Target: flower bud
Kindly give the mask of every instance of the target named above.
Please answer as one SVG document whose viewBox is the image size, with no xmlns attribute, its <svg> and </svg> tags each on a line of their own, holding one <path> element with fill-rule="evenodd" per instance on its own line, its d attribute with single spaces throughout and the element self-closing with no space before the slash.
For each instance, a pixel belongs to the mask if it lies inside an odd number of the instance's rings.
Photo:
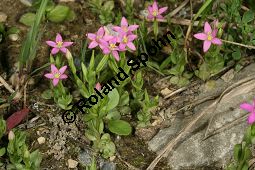
<svg viewBox="0 0 255 170">
<path fill-rule="evenodd" d="M 24 154 L 24 158 L 29 158 L 30 156 L 30 154 L 28 150 L 25 150 Z"/>
<path fill-rule="evenodd" d="M 68 60 L 72 59 L 72 55 L 68 49 L 66 53 L 66 57 Z"/>
<path fill-rule="evenodd" d="M 99 92 L 101 89 L 101 84 L 98 82 L 95 87 Z"/>
<path fill-rule="evenodd" d="M 13 131 L 10 131 L 8 135 L 8 139 L 11 140 L 13 140 L 15 137 L 15 133 L 14 135 Z"/>
</svg>

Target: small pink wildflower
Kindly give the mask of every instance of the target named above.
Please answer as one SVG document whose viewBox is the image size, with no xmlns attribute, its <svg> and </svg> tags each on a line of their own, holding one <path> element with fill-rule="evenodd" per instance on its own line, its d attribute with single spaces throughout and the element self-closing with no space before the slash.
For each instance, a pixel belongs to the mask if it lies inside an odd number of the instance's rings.
<svg viewBox="0 0 255 170">
<path fill-rule="evenodd" d="M 103 46 L 107 46 L 107 42 L 105 41 L 109 41 L 112 37 L 113 36 L 105 35 L 105 32 L 104 27 L 100 27 L 98 31 L 96 31 L 98 32 L 94 34 L 92 33 L 88 33 L 87 36 L 91 41 L 91 43 L 90 43 L 88 48 L 90 48 L 90 49 L 94 48 L 98 46 L 99 46 L 102 50 Z"/>
<path fill-rule="evenodd" d="M 207 52 L 211 45 L 212 44 L 221 45 L 222 43 L 222 41 L 220 39 L 216 38 L 216 37 L 218 30 L 216 27 L 212 32 L 212 29 L 208 22 L 206 22 L 204 26 L 204 32 L 202 33 L 198 33 L 194 35 L 194 37 L 200 40 L 203 40 L 204 41 L 203 46 L 203 51 L 206 52 Z"/>
<path fill-rule="evenodd" d="M 67 68 L 67 66 L 64 66 L 62 67 L 58 70 L 54 64 L 51 64 L 51 73 L 48 73 L 44 75 L 46 77 L 50 79 L 53 79 L 53 86 L 56 86 L 58 84 L 59 80 L 64 79 L 66 79 L 68 76 L 65 74 L 64 73 Z"/>
<path fill-rule="evenodd" d="M 66 46 L 67 47 L 70 46 L 74 43 L 72 42 L 63 42 L 62 36 L 58 33 L 56 37 L 55 42 L 53 41 L 46 41 L 46 43 L 50 46 L 54 48 L 51 50 L 51 54 L 53 54 L 53 55 L 58 53 L 59 51 L 59 50 L 63 52 L 65 55 L 67 50 Z"/>
<path fill-rule="evenodd" d="M 131 34 L 133 30 L 134 31 L 140 26 L 138 25 L 130 25 L 129 27 L 129 25 L 126 18 L 124 17 L 122 17 L 121 24 L 120 28 L 119 26 L 114 26 L 113 29 L 118 32 L 120 33 L 122 32 L 130 34 Z"/>
<path fill-rule="evenodd" d="M 248 120 L 247 120 L 249 124 L 253 124 L 255 121 L 255 98 L 253 101 L 253 104 L 245 103 L 243 103 L 240 105 L 240 109 L 245 110 L 251 113 L 250 114 L 248 117 Z"/>
<path fill-rule="evenodd" d="M 110 41 L 109 39 L 108 45 L 103 47 L 103 53 L 106 54 L 112 53 L 113 57 L 118 61 L 120 60 L 118 51 L 120 50 L 118 46 L 116 45 L 117 41 L 117 37 L 112 38 Z"/>
<path fill-rule="evenodd" d="M 98 82 L 95 86 L 95 87 L 99 92 L 101 89 L 101 84 Z"/>
<path fill-rule="evenodd" d="M 126 46 L 130 48 L 132 50 L 136 50 L 136 48 L 132 41 L 135 41 L 133 40 L 137 38 L 137 36 L 133 34 L 131 34 L 129 35 L 125 33 L 123 33 L 119 35 L 118 40 L 120 44 L 119 43 L 119 48 L 121 51 L 125 51 L 126 50 Z"/>
<path fill-rule="evenodd" d="M 148 6 L 148 11 L 149 13 L 147 17 L 150 21 L 151 20 L 164 21 L 164 18 L 161 14 L 165 12 L 168 8 L 169 7 L 164 7 L 159 9 L 158 5 L 156 1 L 155 0 L 152 6 Z"/>
</svg>

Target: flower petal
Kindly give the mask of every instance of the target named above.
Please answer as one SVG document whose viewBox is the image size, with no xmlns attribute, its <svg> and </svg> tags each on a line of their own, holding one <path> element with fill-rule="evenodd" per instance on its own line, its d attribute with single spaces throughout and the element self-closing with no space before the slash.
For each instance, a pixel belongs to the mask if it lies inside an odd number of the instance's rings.
<svg viewBox="0 0 255 170">
<path fill-rule="evenodd" d="M 209 41 L 205 40 L 203 44 L 203 51 L 206 52 L 207 52 L 211 45 L 211 41 Z"/>
<path fill-rule="evenodd" d="M 57 47 L 56 43 L 52 41 L 46 41 L 46 44 L 52 47 Z"/>
<path fill-rule="evenodd" d="M 127 46 L 132 50 L 136 50 L 136 49 L 135 45 L 131 42 L 127 43 Z"/>
<path fill-rule="evenodd" d="M 88 33 L 87 36 L 90 40 L 95 40 L 96 38 L 96 34 L 90 33 Z"/>
<path fill-rule="evenodd" d="M 153 11 L 153 10 L 152 6 L 148 6 L 148 13 L 152 15 Z"/>
<path fill-rule="evenodd" d="M 121 24 L 121 26 L 124 26 L 128 27 L 128 23 L 126 18 L 124 17 L 122 17 Z"/>
<path fill-rule="evenodd" d="M 103 37 L 105 32 L 103 27 L 100 27 L 97 33 L 97 36 Z"/>
<path fill-rule="evenodd" d="M 156 1 L 155 0 L 152 6 L 153 10 L 158 11 L 158 6 Z"/>
<path fill-rule="evenodd" d="M 64 53 L 65 55 L 67 51 L 67 48 L 63 47 L 59 49 Z"/>
<path fill-rule="evenodd" d="M 139 29 L 139 25 L 132 25 L 128 27 L 129 32 L 130 31 L 135 31 L 138 27 Z"/>
<path fill-rule="evenodd" d="M 46 77 L 50 79 L 53 79 L 54 77 L 55 76 L 51 73 L 48 73 L 44 75 Z"/>
<path fill-rule="evenodd" d="M 110 35 L 106 35 L 102 38 L 106 41 L 108 41 L 114 38 L 114 37 Z"/>
<path fill-rule="evenodd" d="M 51 71 L 53 74 L 58 72 L 58 70 L 54 64 L 51 64 Z"/>
<path fill-rule="evenodd" d="M 99 92 L 101 89 L 101 84 L 98 82 L 95 87 Z"/>
<path fill-rule="evenodd" d="M 205 33 L 212 32 L 211 26 L 210 26 L 208 22 L 205 22 L 204 29 L 204 31 Z"/>
<path fill-rule="evenodd" d="M 64 42 L 62 46 L 63 47 L 67 47 L 72 45 L 74 43 L 72 42 Z"/>
<path fill-rule="evenodd" d="M 120 60 L 119 55 L 117 51 L 112 51 L 112 54 L 117 61 L 119 61 Z"/>
<path fill-rule="evenodd" d="M 146 17 L 150 20 L 153 20 L 154 18 L 154 16 L 150 14 Z"/>
<path fill-rule="evenodd" d="M 56 42 L 63 42 L 62 36 L 58 33 L 56 37 Z"/>
<path fill-rule="evenodd" d="M 122 50 L 125 50 L 126 46 L 126 44 L 122 43 L 119 44 L 119 48 L 122 52 Z"/>
<path fill-rule="evenodd" d="M 218 30 L 216 29 L 215 28 L 212 32 L 212 37 L 216 37 L 217 35 Z"/>
<path fill-rule="evenodd" d="M 203 33 L 198 33 L 194 35 L 195 38 L 201 40 L 206 40 L 207 39 L 207 35 Z"/>
<path fill-rule="evenodd" d="M 157 19 L 161 19 L 161 20 L 165 18 L 161 15 L 157 15 L 156 17 Z"/>
<path fill-rule="evenodd" d="M 55 48 L 55 47 L 51 50 L 51 54 L 53 54 L 53 55 L 59 52 L 59 48 Z"/>
<path fill-rule="evenodd" d="M 60 75 L 59 79 L 65 79 L 69 77 L 65 74 L 61 74 L 63 75 Z"/>
<path fill-rule="evenodd" d="M 88 49 L 89 47 L 91 49 L 96 47 L 97 45 L 98 47 L 98 43 L 96 41 L 92 41 L 89 45 Z"/>
<path fill-rule="evenodd" d="M 131 34 L 133 35 L 128 35 L 128 40 L 131 41 L 132 41 L 137 38 L 137 35 Z"/>
<path fill-rule="evenodd" d="M 245 110 L 249 112 L 253 112 L 254 106 L 251 104 L 247 103 L 243 103 L 240 105 L 240 109 Z"/>
<path fill-rule="evenodd" d="M 62 74 L 64 74 L 65 70 L 66 72 L 67 66 L 66 65 L 64 66 L 59 69 L 59 73 Z"/>
<path fill-rule="evenodd" d="M 222 41 L 221 40 L 217 38 L 213 38 L 212 41 L 213 44 L 221 45 L 222 43 Z"/>
<path fill-rule="evenodd" d="M 53 86 L 56 86 L 58 84 L 59 80 L 58 78 L 54 78 L 53 81 Z"/>
<path fill-rule="evenodd" d="M 169 7 L 162 7 L 164 8 L 160 8 L 158 14 L 161 14 L 165 12 L 168 8 Z"/>
<path fill-rule="evenodd" d="M 103 53 L 105 54 L 109 54 L 111 51 L 110 52 L 109 48 L 105 47 L 103 49 Z"/>
<path fill-rule="evenodd" d="M 249 124 L 253 124 L 255 121 L 255 112 L 251 113 L 248 117 L 248 122 Z"/>
</svg>

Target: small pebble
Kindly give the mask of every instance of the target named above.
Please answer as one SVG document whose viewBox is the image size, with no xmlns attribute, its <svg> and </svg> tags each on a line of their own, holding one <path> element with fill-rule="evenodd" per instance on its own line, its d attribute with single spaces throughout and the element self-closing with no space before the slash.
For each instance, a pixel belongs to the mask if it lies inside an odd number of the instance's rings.
<svg viewBox="0 0 255 170">
<path fill-rule="evenodd" d="M 78 164 L 78 162 L 74 160 L 70 159 L 68 159 L 68 168 L 76 168 Z"/>
<path fill-rule="evenodd" d="M 32 6 L 32 0 L 20 0 L 21 3 L 27 6 Z"/>
<path fill-rule="evenodd" d="M 9 37 L 10 40 L 13 41 L 17 41 L 19 38 L 18 34 L 10 34 Z"/>
<path fill-rule="evenodd" d="M 161 89 L 161 94 L 164 96 L 166 96 L 172 93 L 172 91 L 170 89 L 166 88 L 162 90 Z"/>
<path fill-rule="evenodd" d="M 7 15 L 5 13 L 1 12 L 0 13 L 0 22 L 6 22 L 7 18 Z"/>
<path fill-rule="evenodd" d="M 39 144 L 41 144 L 45 143 L 45 138 L 43 137 L 39 137 L 37 140 Z"/>
</svg>

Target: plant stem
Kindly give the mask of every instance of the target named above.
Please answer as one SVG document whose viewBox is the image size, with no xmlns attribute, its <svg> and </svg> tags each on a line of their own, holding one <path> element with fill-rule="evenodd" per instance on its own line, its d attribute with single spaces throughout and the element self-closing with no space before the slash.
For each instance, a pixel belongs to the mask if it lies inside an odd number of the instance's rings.
<svg viewBox="0 0 255 170">
<path fill-rule="evenodd" d="M 240 46 L 248 48 L 255 49 L 255 46 L 247 45 L 239 43 L 234 42 L 221 39 L 221 41 L 227 43 Z"/>
</svg>

